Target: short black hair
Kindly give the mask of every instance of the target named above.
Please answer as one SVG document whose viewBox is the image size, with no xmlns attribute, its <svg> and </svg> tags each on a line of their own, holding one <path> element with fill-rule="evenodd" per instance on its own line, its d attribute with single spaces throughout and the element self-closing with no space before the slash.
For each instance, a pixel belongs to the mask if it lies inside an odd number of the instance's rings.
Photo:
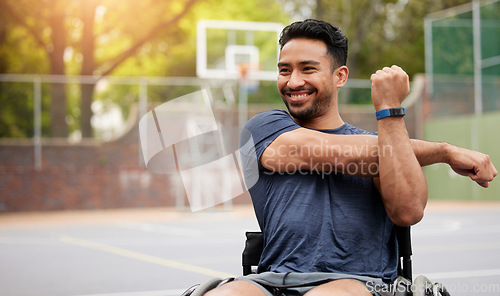
<svg viewBox="0 0 500 296">
<path fill-rule="evenodd" d="M 348 38 L 341 32 L 339 28 L 335 27 L 328 23 L 320 20 L 310 19 L 306 19 L 306 20 L 294 22 L 283 29 L 281 33 L 279 41 L 280 49 L 289 41 L 293 39 L 300 38 L 323 41 L 327 47 L 327 54 L 331 56 L 334 62 L 335 68 L 346 65 L 348 52 Z"/>
</svg>

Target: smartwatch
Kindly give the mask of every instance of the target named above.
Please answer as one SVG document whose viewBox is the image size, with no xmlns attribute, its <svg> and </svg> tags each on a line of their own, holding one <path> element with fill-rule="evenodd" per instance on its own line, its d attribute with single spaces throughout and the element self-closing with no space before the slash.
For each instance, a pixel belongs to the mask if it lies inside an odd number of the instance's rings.
<svg viewBox="0 0 500 296">
<path fill-rule="evenodd" d="M 388 117 L 401 117 L 405 116 L 406 112 L 404 107 L 400 107 L 402 108 L 396 108 L 384 109 L 377 111 L 376 112 L 376 116 L 377 120 Z"/>
</svg>

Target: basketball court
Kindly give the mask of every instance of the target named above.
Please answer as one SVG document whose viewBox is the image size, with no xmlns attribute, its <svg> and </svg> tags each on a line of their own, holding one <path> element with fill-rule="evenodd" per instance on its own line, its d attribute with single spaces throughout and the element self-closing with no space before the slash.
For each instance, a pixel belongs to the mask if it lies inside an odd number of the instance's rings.
<svg viewBox="0 0 500 296">
<path fill-rule="evenodd" d="M 0 294 L 11 296 L 35 295 L 70 296 L 126 296 L 179 295 L 190 286 L 213 277 L 241 276 L 241 253 L 243 249 L 245 231 L 258 229 L 251 207 L 244 206 L 226 210 L 207 210 L 199 212 L 181 212 L 166 208 L 95 211 L 77 211 L 40 213 L 3 214 L 0 218 Z M 430 202 L 424 220 L 412 228 L 414 276 L 421 274 L 427 275 L 431 280 L 445 283 L 452 295 L 500 295 L 500 224 L 497 218 L 500 214 L 500 203 Z"/>
<path fill-rule="evenodd" d="M 254 231 L 259 229 L 251 206 L 211 207 L 201 204 L 198 208 L 203 210 L 195 212 L 164 208 L 76 211 L 37 213 L 10 213 L 0 215 L 0 295 L 15 296 L 41 295 L 60 296 L 157 296 L 179 295 L 189 287 L 213 277 L 237 276 L 241 274 L 241 253 L 243 249 L 246 231 Z M 433 281 L 443 282 L 452 295 L 500 295 L 500 202 L 430 202 L 423 221 L 412 228 L 413 246 L 413 275 L 424 274 Z M 216 21 L 203 21 L 198 23 L 197 46 L 197 76 L 210 87 L 210 79 L 231 80 L 238 82 L 238 94 L 239 128 L 247 119 L 247 95 L 262 81 L 276 80 L 277 36 L 283 27 L 279 24 L 265 23 L 223 23 Z M 192 134 L 180 135 L 176 141 L 168 142 L 163 130 L 158 129 L 162 125 L 156 114 L 149 115 L 145 109 L 148 98 L 144 96 L 141 115 L 149 116 L 149 126 L 153 127 L 147 142 L 150 150 L 143 161 L 147 164 L 153 156 L 187 138 L 220 128 L 219 124 L 214 124 L 210 112 L 196 118 L 206 118 L 205 130 L 197 130 Z M 229 90 L 225 95 L 226 102 L 236 102 Z M 191 177 L 183 179 L 186 191 L 190 196 L 186 180 L 199 180 Z M 185 127 L 200 126 L 199 121 Z M 155 136 L 156 146 L 148 141 Z M 215 188 L 220 188 L 216 181 L 211 184 Z M 226 85 L 216 85 L 226 91 Z M 228 190 L 229 199 L 235 196 Z M 198 187 L 193 192 L 204 192 Z M 227 162 L 232 165 L 235 160 L 231 159 Z"/>
</svg>

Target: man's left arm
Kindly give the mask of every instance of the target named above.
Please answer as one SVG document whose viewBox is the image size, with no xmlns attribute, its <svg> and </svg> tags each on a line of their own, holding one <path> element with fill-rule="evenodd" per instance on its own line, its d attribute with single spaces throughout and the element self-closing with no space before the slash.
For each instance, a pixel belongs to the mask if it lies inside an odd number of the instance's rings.
<svg viewBox="0 0 500 296">
<path fill-rule="evenodd" d="M 422 219 L 427 200 L 427 183 L 421 166 L 415 154 L 402 116 L 390 116 L 378 120 L 379 175 L 375 182 L 381 194 L 389 218 L 397 225 L 413 225 Z M 397 65 L 379 70 L 371 76 L 372 88 L 372 100 L 376 111 L 394 108 L 400 108 L 402 102 L 410 92 L 408 75 Z"/>
<path fill-rule="evenodd" d="M 427 200 L 427 184 L 421 167 L 437 163 L 447 163 L 457 174 L 471 178 L 481 186 L 486 188 L 498 173 L 488 155 L 478 152 L 462 148 L 446 143 L 440 143 L 409 139 L 407 131 L 402 117 L 387 117 L 378 121 L 379 176 L 374 178 L 376 185 L 382 196 L 388 215 L 395 224 L 402 225 L 411 225 L 416 223 L 423 217 L 423 213 Z M 372 84 L 372 100 L 377 111 L 388 108 L 399 108 L 400 104 L 409 93 L 409 77 L 401 68 L 394 66 L 377 71 L 371 78 Z"/>
</svg>

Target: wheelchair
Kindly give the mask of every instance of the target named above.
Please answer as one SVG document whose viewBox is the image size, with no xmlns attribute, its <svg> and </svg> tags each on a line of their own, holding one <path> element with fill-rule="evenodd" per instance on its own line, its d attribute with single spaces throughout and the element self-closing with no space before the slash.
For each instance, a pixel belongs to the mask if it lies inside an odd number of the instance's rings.
<svg viewBox="0 0 500 296">
<path fill-rule="evenodd" d="M 420 276 L 416 277 L 414 283 L 412 280 L 413 276 L 412 271 L 412 253 L 410 227 L 402 227 L 396 226 L 396 233 L 399 249 L 399 258 L 398 263 L 397 278 L 390 288 L 394 296 L 451 296 L 446 289 L 441 283 L 433 283 L 424 276 Z M 248 275 L 257 272 L 257 269 L 263 249 L 264 240 L 262 232 L 246 232 L 246 240 L 244 249 L 242 255 L 242 261 L 243 275 Z M 218 286 L 233 280 L 232 278 L 223 280 L 224 279 L 214 278 L 201 284 L 195 285 L 186 290 L 181 296 L 200 296 L 212 289 Z"/>
</svg>

